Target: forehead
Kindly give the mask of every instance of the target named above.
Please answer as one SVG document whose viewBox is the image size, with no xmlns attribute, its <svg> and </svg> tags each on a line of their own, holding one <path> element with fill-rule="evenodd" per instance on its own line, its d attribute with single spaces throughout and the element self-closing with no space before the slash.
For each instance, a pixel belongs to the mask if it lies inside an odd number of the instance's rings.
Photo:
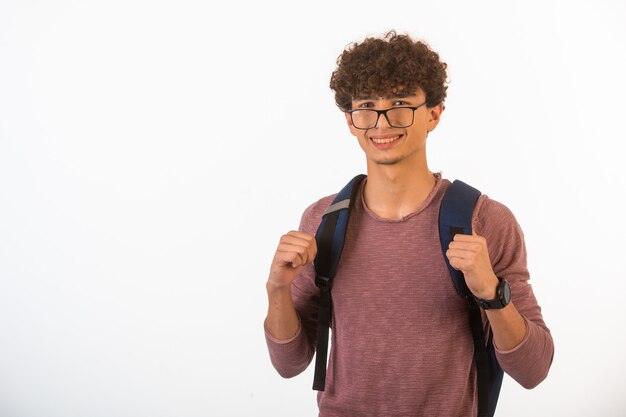
<svg viewBox="0 0 626 417">
<path fill-rule="evenodd" d="M 383 99 L 385 100 L 397 98 L 417 97 L 423 94 L 420 89 L 412 90 L 394 89 L 394 90 L 387 92 L 382 93 L 376 92 L 358 93 L 356 97 L 354 97 L 352 101 L 373 100 L 379 100 Z"/>
</svg>

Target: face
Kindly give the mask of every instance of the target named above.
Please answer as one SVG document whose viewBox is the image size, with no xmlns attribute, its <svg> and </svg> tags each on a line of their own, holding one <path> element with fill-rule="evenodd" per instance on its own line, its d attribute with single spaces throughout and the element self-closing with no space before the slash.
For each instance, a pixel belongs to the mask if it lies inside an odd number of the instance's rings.
<svg viewBox="0 0 626 417">
<path fill-rule="evenodd" d="M 345 114 L 351 133 L 357 138 L 361 147 L 364 151 L 369 163 L 384 165 L 394 165 L 403 162 L 416 162 L 426 157 L 425 146 L 427 134 L 437 126 L 444 106 L 440 104 L 434 107 L 422 106 L 413 112 L 413 125 L 406 127 L 392 127 L 386 118 L 380 114 L 376 126 L 365 130 L 359 129 L 354 126 L 349 113 Z M 414 95 L 392 95 L 388 97 L 370 97 L 354 99 L 352 103 L 352 110 L 364 109 L 381 110 L 404 107 L 418 107 L 426 101 L 425 94 L 418 90 Z M 392 116 L 388 117 L 395 126 L 399 124 Z"/>
</svg>

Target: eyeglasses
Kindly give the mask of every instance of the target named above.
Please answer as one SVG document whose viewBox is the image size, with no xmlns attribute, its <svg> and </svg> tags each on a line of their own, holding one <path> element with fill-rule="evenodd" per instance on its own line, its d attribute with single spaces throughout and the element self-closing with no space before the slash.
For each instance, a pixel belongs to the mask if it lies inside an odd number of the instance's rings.
<svg viewBox="0 0 626 417">
<path fill-rule="evenodd" d="M 365 130 L 376 127 L 381 114 L 383 115 L 391 127 L 400 128 L 405 128 L 411 126 L 414 121 L 414 112 L 421 107 L 427 104 L 429 102 L 425 102 L 416 107 L 397 107 L 384 110 L 364 109 L 359 109 L 348 111 L 350 115 L 353 126 L 358 129 Z"/>
</svg>

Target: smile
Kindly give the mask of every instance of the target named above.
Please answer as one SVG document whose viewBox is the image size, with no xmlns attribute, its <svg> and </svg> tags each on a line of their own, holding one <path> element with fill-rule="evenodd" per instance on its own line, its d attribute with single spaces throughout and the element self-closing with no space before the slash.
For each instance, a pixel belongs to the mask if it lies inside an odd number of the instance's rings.
<svg viewBox="0 0 626 417">
<path fill-rule="evenodd" d="M 395 141 L 399 139 L 403 135 L 395 135 L 397 136 L 385 137 L 370 137 L 370 141 L 371 140 L 376 144 L 387 144 Z"/>
</svg>

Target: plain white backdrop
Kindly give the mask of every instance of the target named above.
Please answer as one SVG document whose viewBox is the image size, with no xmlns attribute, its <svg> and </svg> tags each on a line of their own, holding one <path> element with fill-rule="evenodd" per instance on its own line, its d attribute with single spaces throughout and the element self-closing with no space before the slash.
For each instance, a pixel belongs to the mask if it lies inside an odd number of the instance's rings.
<svg viewBox="0 0 626 417">
<path fill-rule="evenodd" d="M 450 179 L 462 178 L 511 208 L 525 232 L 533 286 L 555 340 L 556 354 L 550 375 L 541 386 L 528 392 L 506 377 L 498 411 L 501 416 L 626 416 L 626 334 L 624 252 L 626 174 L 624 168 L 626 72 L 626 5 L 623 1 L 439 2 L 410 1 L 274 2 L 0 0 L 0 417 L 89 417 L 317 416 L 311 369 L 291 380 L 282 380 L 270 365 L 261 328 L 266 309 L 265 280 L 279 235 L 297 227 L 302 210 L 318 198 L 336 192 L 350 177 L 365 170 L 365 161 L 334 103 L 328 82 L 337 57 L 347 44 L 394 28 L 429 43 L 449 66 L 448 100 L 441 124 L 429 137 L 429 167 Z"/>
</svg>

